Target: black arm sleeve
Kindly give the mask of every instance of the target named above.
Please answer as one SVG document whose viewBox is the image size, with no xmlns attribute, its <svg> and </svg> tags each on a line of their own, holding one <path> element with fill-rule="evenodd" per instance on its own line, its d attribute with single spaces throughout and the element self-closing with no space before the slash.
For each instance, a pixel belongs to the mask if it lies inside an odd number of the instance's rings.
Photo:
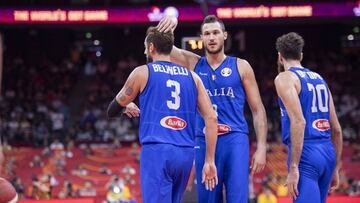
<svg viewBox="0 0 360 203">
<path fill-rule="evenodd" d="M 125 107 L 123 107 L 117 102 L 115 98 L 110 102 L 110 103 L 107 109 L 107 114 L 108 118 L 112 118 L 116 117 L 119 113 L 121 113 L 124 108 Z"/>
</svg>

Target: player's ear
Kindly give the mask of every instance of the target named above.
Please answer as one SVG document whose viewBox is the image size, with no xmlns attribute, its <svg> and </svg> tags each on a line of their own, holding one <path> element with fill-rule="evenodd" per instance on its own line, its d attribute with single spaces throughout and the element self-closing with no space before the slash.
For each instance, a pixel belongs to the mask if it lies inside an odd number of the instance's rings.
<svg viewBox="0 0 360 203">
<path fill-rule="evenodd" d="M 228 32 L 226 31 L 224 31 L 224 40 L 226 40 L 228 36 Z"/>
<path fill-rule="evenodd" d="M 278 61 L 282 63 L 283 63 L 284 58 L 283 57 L 281 53 L 279 51 L 278 53 Z"/>
<path fill-rule="evenodd" d="M 301 52 L 300 61 L 302 61 L 303 57 L 303 52 Z"/>
<path fill-rule="evenodd" d="M 151 41 L 148 46 L 149 52 L 149 53 L 153 53 L 155 51 L 155 47 L 153 43 Z"/>
</svg>

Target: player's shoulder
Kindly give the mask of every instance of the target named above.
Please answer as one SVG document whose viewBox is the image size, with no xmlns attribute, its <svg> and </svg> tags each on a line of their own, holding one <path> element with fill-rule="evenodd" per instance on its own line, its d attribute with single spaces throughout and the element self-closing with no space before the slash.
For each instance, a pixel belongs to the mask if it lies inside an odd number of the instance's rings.
<svg viewBox="0 0 360 203">
<path fill-rule="evenodd" d="M 147 70 L 148 68 L 147 64 L 143 64 L 145 65 L 141 65 L 134 68 L 133 72 L 141 72 Z"/>
<path fill-rule="evenodd" d="M 147 65 L 141 65 L 136 67 L 135 67 L 133 71 L 131 73 L 132 76 L 139 79 L 143 79 L 147 78 L 148 74 L 148 69 Z"/>
<path fill-rule="evenodd" d="M 274 82 L 276 86 L 283 85 L 289 85 L 296 82 L 296 81 L 300 79 L 296 76 L 296 74 L 290 71 L 284 71 L 280 73 L 275 77 Z"/>
<path fill-rule="evenodd" d="M 253 77 L 254 73 L 254 72 L 250 64 L 247 60 L 241 58 L 235 57 L 236 59 L 237 68 L 239 73 L 242 80 L 244 80 L 244 78 Z"/>
<path fill-rule="evenodd" d="M 248 61 L 244 59 L 238 57 L 234 57 L 236 60 L 238 66 L 250 66 L 251 67 Z"/>
</svg>

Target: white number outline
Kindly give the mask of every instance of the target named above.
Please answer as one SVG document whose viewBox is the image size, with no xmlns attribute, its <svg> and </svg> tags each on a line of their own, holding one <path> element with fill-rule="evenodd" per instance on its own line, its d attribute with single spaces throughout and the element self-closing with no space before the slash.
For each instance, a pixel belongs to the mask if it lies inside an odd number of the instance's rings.
<svg viewBox="0 0 360 203">
<path fill-rule="evenodd" d="M 314 85 L 310 83 L 307 83 L 308 90 L 313 93 L 312 103 L 311 112 L 314 113 L 318 112 L 318 110 L 321 112 L 327 112 L 329 111 L 328 102 L 329 97 L 328 93 L 327 88 L 324 84 L 319 84 L 314 87 Z M 323 91 L 324 93 L 325 100 L 325 104 L 323 104 L 323 98 L 321 92 Z M 318 107 L 316 107 L 316 102 L 317 104 L 318 102 Z M 316 101 L 317 99 L 317 102 Z"/>
<path fill-rule="evenodd" d="M 167 105 L 169 109 L 178 110 L 180 106 L 180 102 L 181 100 L 179 94 L 180 96 L 180 83 L 174 80 L 170 80 L 170 79 L 166 81 L 166 86 L 172 88 L 170 87 L 175 87 L 175 90 L 173 91 L 171 91 L 171 97 L 175 98 L 174 99 L 174 102 L 170 100 L 167 100 Z"/>
</svg>

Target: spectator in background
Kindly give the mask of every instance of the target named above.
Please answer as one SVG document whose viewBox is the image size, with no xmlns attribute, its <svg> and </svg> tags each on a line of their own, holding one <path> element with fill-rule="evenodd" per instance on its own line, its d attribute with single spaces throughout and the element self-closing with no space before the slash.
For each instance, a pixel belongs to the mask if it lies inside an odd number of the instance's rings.
<svg viewBox="0 0 360 203">
<path fill-rule="evenodd" d="M 276 191 L 277 197 L 283 197 L 288 195 L 288 189 L 285 185 L 286 179 L 285 177 L 278 176 L 277 179 L 278 179 L 277 183 L 277 187 Z"/>
<path fill-rule="evenodd" d="M 83 152 L 84 156 L 90 156 L 94 155 L 94 151 L 92 149 L 89 144 L 86 144 L 86 145 Z"/>
<path fill-rule="evenodd" d="M 50 182 L 47 175 L 42 175 L 40 179 L 36 178 L 38 177 L 33 177 L 32 182 L 31 194 L 34 199 L 50 199 L 52 195 L 51 192 L 51 187 Z"/>
<path fill-rule="evenodd" d="M 98 173 L 102 174 L 111 175 L 112 174 L 112 170 L 108 168 L 106 164 L 104 163 L 103 163 L 101 168 L 99 168 Z"/>
<path fill-rule="evenodd" d="M 345 140 L 354 141 L 356 141 L 357 136 L 355 131 L 353 127 L 354 126 L 352 126 L 348 123 L 347 123 L 344 128 L 343 131 L 343 135 Z"/>
<path fill-rule="evenodd" d="M 139 152 L 139 146 L 137 142 L 133 142 L 131 146 L 131 155 L 135 157 L 139 157 L 140 153 Z"/>
<path fill-rule="evenodd" d="M 47 158 L 51 157 L 53 154 L 53 153 L 50 148 L 51 147 L 45 147 L 42 151 L 42 156 L 46 157 Z"/>
<path fill-rule="evenodd" d="M 348 182 L 349 188 L 348 186 L 347 194 L 350 196 L 356 196 L 360 195 L 360 189 L 359 191 L 360 187 L 359 182 L 354 180 L 355 179 L 351 178 L 347 180 L 349 181 Z"/>
<path fill-rule="evenodd" d="M 66 173 L 65 168 L 67 163 L 66 162 L 65 158 L 62 155 L 61 157 L 61 153 L 56 153 L 54 159 L 53 163 L 56 169 L 56 174 L 59 175 L 66 175 Z"/>
<path fill-rule="evenodd" d="M 132 177 L 132 176 L 128 174 L 126 175 L 125 176 L 124 180 L 125 186 L 128 185 L 135 185 L 136 183 L 136 182 Z"/>
<path fill-rule="evenodd" d="M 272 192 L 270 188 L 267 184 L 264 184 L 263 187 L 262 192 L 258 197 L 257 203 L 277 203 L 277 198 Z"/>
<path fill-rule="evenodd" d="M 131 194 L 129 189 L 130 188 L 125 185 L 124 180 L 120 179 L 119 178 L 119 177 L 115 175 L 114 176 L 113 175 L 107 184 L 106 183 L 107 192 L 108 190 L 106 197 L 108 203 L 116 203 L 125 201 L 129 201 L 131 198 Z"/>
<path fill-rule="evenodd" d="M 122 173 L 131 175 L 135 175 L 136 173 L 136 172 L 135 168 L 132 167 L 128 164 L 127 163 L 123 169 L 122 168 Z"/>
<path fill-rule="evenodd" d="M 88 175 L 88 170 L 87 170 L 82 166 L 84 165 L 79 164 L 81 165 L 78 165 L 77 164 L 76 169 L 72 170 L 72 175 L 80 176 L 84 176 Z"/>
<path fill-rule="evenodd" d="M 93 183 L 89 181 L 85 181 L 84 186 L 84 187 L 78 190 L 78 195 L 81 197 L 95 197 L 97 193 L 95 189 L 92 184 Z"/>
<path fill-rule="evenodd" d="M 35 146 L 42 147 L 42 146 L 46 146 L 48 143 L 49 135 L 49 131 L 47 127 L 44 122 L 42 122 L 36 127 L 34 135 L 34 141 Z"/>
<path fill-rule="evenodd" d="M 29 164 L 29 165 L 31 168 L 36 167 L 43 167 L 44 165 L 44 163 L 41 159 L 39 155 L 35 155 L 32 160 Z"/>
<path fill-rule="evenodd" d="M 355 162 L 360 161 L 360 145 L 358 144 L 356 144 L 354 148 L 354 150 L 352 154 L 351 161 Z"/>
<path fill-rule="evenodd" d="M 72 151 L 73 145 L 74 144 L 73 141 L 70 141 L 67 145 L 65 150 L 61 152 L 61 155 L 65 158 L 73 158 L 74 155 Z"/>
<path fill-rule="evenodd" d="M 69 180 L 65 180 L 63 184 L 63 186 L 58 195 L 58 198 L 62 199 L 71 197 L 75 197 L 77 196 L 75 191 L 73 187 L 73 185 Z"/>
<path fill-rule="evenodd" d="M 57 139 L 55 139 L 54 142 L 51 143 L 50 148 L 50 149 L 55 151 L 56 150 L 60 150 L 60 151 L 64 149 L 64 147 L 63 143 L 62 143 Z"/>
<path fill-rule="evenodd" d="M 20 177 L 17 176 L 13 178 L 11 182 L 11 183 L 14 187 L 18 195 L 19 199 L 24 199 L 25 197 L 25 189 L 20 178 Z"/>
</svg>

